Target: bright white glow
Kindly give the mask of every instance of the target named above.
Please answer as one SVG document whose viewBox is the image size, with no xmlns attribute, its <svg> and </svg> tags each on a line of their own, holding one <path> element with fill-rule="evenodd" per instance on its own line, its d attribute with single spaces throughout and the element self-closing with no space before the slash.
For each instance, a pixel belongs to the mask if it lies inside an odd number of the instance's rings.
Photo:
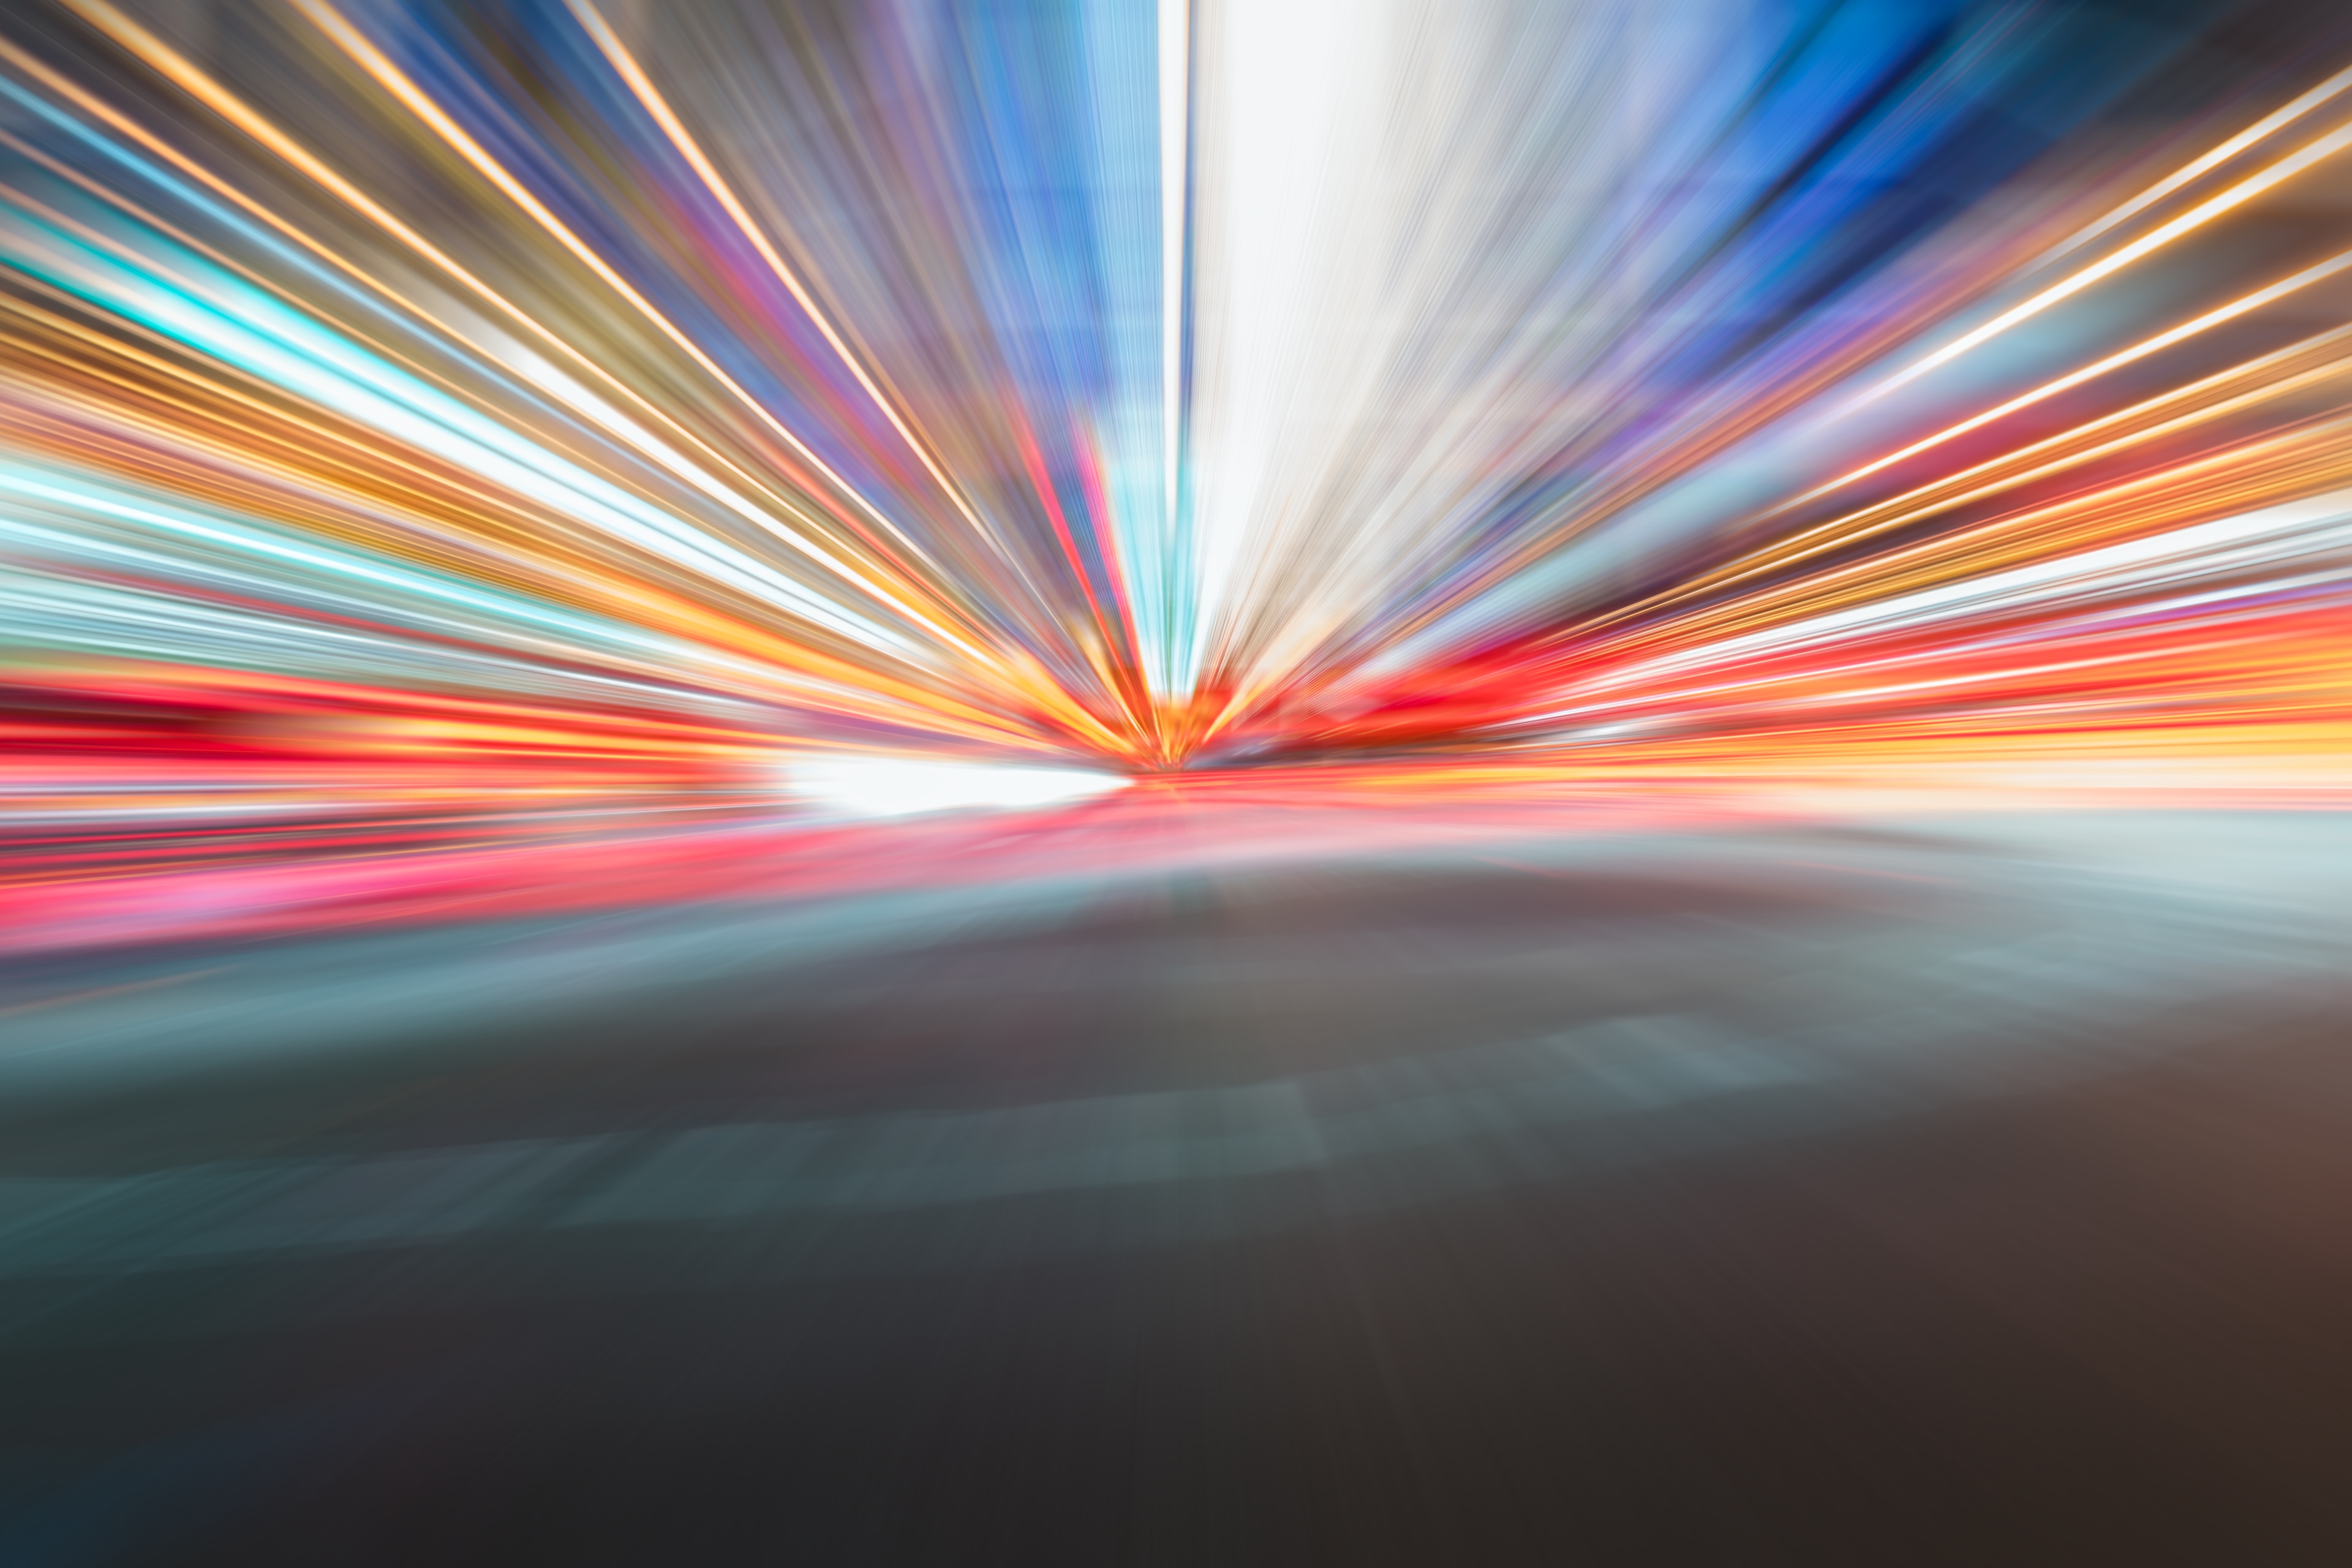
<svg viewBox="0 0 2352 1568">
<path fill-rule="evenodd" d="M 1123 776 L 1084 769 L 1016 766 L 897 757 L 843 756 L 805 761 L 792 767 L 789 780 L 795 792 L 845 815 L 885 817 L 962 809 L 1019 809 L 1092 797 L 1127 787 Z"/>
<path fill-rule="evenodd" d="M 1618 335 L 1727 197 L 1689 173 L 1722 163 L 1715 146 L 1737 128 L 1705 107 L 1769 66 L 1757 43 L 1769 33 L 1752 0 L 1680 0 L 1671 5 L 1474 5 L 1456 0 L 1192 0 L 1188 376 L 1184 390 L 1182 528 L 1193 549 L 1195 668 L 1178 686 L 1229 691 L 1238 707 L 1407 605 L 1413 583 L 1448 578 L 1457 542 L 1507 505 L 1531 453 L 1563 450 L 1632 394 L 1649 353 Z"/>
</svg>

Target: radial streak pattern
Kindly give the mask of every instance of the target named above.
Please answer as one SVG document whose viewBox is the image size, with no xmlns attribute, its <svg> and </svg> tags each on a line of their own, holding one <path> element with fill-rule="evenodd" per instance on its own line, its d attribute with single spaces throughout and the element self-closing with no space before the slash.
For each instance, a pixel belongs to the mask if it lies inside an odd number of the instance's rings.
<svg viewBox="0 0 2352 1568">
<path fill-rule="evenodd" d="M 1139 773 L 1176 789 L 1425 795 L 1475 785 L 1696 788 L 2030 782 L 2309 801 L 2341 795 L 2352 584 L 2351 68 L 2320 52 L 2277 68 L 2189 26 L 2059 6 L 1938 4 L 961 3 L 648 5 L 602 0 L 314 0 L 214 7 L 63 0 L 15 12 L 0 38 L 0 475 L 13 907 L 41 942 L 242 929 L 239 921 L 684 895 L 750 830 L 805 846 L 792 783 L 861 753 Z"/>
</svg>

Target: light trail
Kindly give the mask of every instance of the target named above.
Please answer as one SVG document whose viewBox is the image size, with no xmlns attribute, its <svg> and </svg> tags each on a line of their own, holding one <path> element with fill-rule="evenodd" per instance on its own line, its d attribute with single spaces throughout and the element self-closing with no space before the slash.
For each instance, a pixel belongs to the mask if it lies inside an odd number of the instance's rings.
<svg viewBox="0 0 2352 1568">
<path fill-rule="evenodd" d="M 1270 12 L 1197 0 L 1054 0 L 1045 6 L 639 7 L 509 0 L 452 16 L 404 0 L 271 0 L 240 10 L 233 51 L 187 18 L 93 0 L 43 0 L 0 29 L 0 470 L 11 749 L 0 816 L 43 849 L 0 873 L 74 900 L 73 942 L 287 928 L 268 906 L 422 921 L 564 904 L 558 863 L 611 882 L 609 907 L 774 885 L 733 864 L 755 823 L 849 888 L 875 824 L 818 814 L 780 778 L 964 777 L 987 767 L 1127 778 L 1070 855 L 1112 862 L 1202 801 L 1460 803 L 1490 788 L 1544 802 L 1615 777 L 1667 795 L 2137 760 L 2195 790 L 2313 800 L 2346 745 L 2352 238 L 2335 193 L 2352 68 L 2315 56 L 2182 99 L 2180 67 L 2079 16 L 1984 26 L 1934 5 L 1520 8 L 1407 0 Z M 2126 129 L 2161 122 L 2168 158 L 2116 170 Z M 427 862 L 467 891 L 436 903 Z"/>
</svg>

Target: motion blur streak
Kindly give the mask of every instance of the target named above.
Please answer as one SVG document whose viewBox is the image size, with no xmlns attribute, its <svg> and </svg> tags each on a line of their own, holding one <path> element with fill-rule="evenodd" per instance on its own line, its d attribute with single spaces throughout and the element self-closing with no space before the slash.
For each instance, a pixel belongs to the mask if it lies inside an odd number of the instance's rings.
<svg viewBox="0 0 2352 1568">
<path fill-rule="evenodd" d="M 2352 1131 L 2326 1051 L 2346 1030 L 2352 805 L 2352 12 L 2283 0 L 16 0 L 0 27 L 0 1560 L 523 1561 L 508 1528 L 608 1495 L 560 1552 L 624 1561 L 1479 1563 L 1617 1562 L 2352 1562 L 2352 1523 L 2313 1500 L 2352 1452 L 2352 1363 L 2300 1368 L 2316 1395 L 2270 1423 L 2284 1361 L 2193 1380 L 2194 1347 L 2336 1337 L 2352 1248 L 2279 1211 L 2352 1178 L 2334 1152 L 2272 1167 L 2245 1151 Z M 2105 1383 L 2111 1404 L 2004 1415 L 2103 1457 L 2074 1469 L 1949 1430 L 1950 1466 L 1860 1412 L 1969 1402 L 1900 1346 L 1909 1326 L 1992 1388 Z M 1843 1321 L 1863 1395 L 1781 1443 L 1739 1423 L 1837 1382 L 1758 1325 Z M 1999 1151 L 2082 1134 L 2140 1173 L 2126 1195 L 2012 1170 Z M 2079 1199 L 2135 1237 L 2057 1306 L 2032 1295 L 2100 1225 L 2043 1217 Z M 722 1404 L 778 1452 L 782 1514 L 747 1521 Z M 580 1446 L 536 1470 L 507 1438 L 576 1384 Z M 944 1437 L 881 1366 L 936 1342 Z M 2202 1308 L 2128 1247 L 2259 1282 Z M 1957 1197 L 1906 1164 L 1913 1133 L 1993 1173 Z M 1776 1279 L 1810 1247 L 1819 1270 L 1752 1316 L 1720 1280 Z M 1930 1529 L 1907 1510 L 1979 1485 L 2008 1500 Z M 1862 1496 L 1850 1538 L 1785 1500 Z M 1559 1293 L 1621 1268 L 1624 1318 Z M 641 1475 L 635 1429 L 698 1434 Z M 2126 1405 L 2196 1450 L 2132 1447 Z M 612 1301 L 644 1300 L 646 1326 L 642 1374 Z M 2195 1127 L 2197 1082 L 2254 1109 Z M 2153 1296 L 2179 1310 L 2122 1322 L 2087 1304 Z M 721 1499 L 691 1541 L 689 1468 Z M 315 1503 L 256 1479 L 307 1462 Z M 810 1349 L 863 1333 L 834 1383 Z"/>
</svg>

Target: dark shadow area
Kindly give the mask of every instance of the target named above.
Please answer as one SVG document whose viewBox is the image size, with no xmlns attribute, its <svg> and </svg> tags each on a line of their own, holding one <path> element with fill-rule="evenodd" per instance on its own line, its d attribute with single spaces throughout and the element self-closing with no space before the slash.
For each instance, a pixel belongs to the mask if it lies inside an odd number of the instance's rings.
<svg viewBox="0 0 2352 1568">
<path fill-rule="evenodd" d="M 1146 879 L 939 940 L 730 973 L 601 1010 L 597 1022 L 82 1096 L 16 1117 L 0 1237 L 0 1557 L 12 1564 L 515 1563 L 2337 1563 L 2352 1553 L 2352 1358 L 2339 1328 L 2352 1309 L 2352 1087 L 2340 971 L 2263 969 L 2249 916 L 1899 833 L 1664 839 L 1599 863 L 1508 854 Z M 1955 994 L 1948 975 L 2037 951 L 2082 994 L 2019 1024 L 2024 968 Z M 2243 961 L 2175 995 L 2130 973 L 2182 973 L 2188 951 Z M 1916 1058 L 1872 1059 L 1853 1042 L 1907 1029 Z"/>
</svg>

